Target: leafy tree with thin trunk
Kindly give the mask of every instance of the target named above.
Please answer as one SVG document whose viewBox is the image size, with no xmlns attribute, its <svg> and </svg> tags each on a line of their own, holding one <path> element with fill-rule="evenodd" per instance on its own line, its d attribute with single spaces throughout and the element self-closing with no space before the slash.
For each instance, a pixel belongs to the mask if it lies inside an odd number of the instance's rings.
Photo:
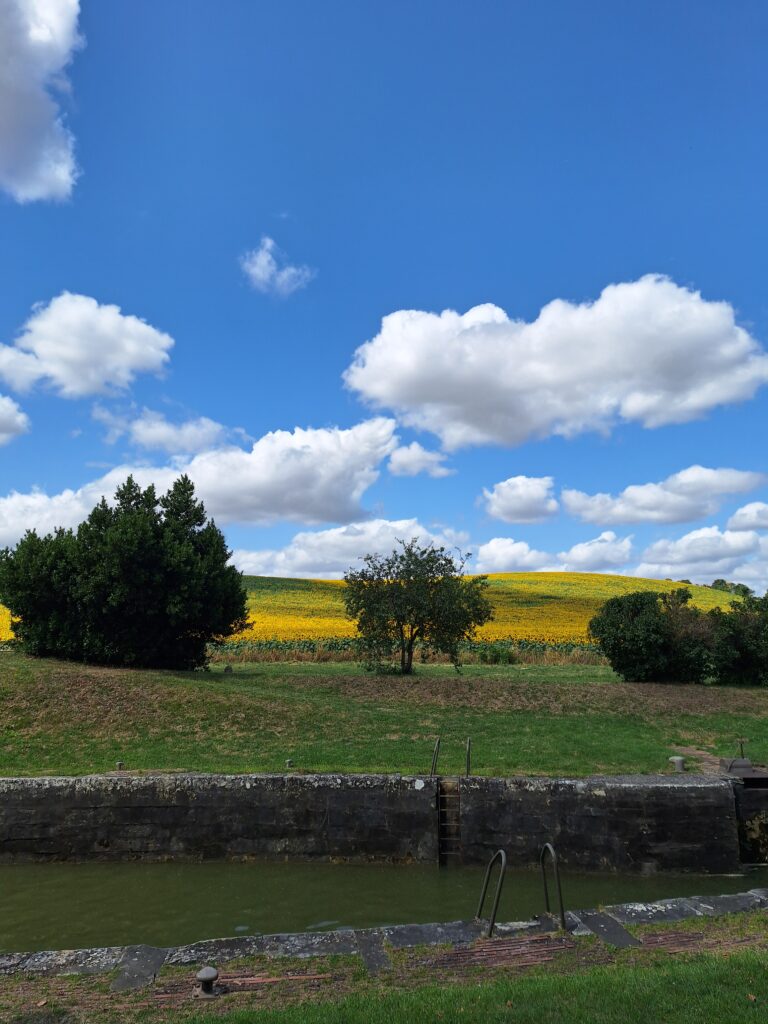
<svg viewBox="0 0 768 1024">
<path fill-rule="evenodd" d="M 465 577 L 462 573 L 469 555 L 454 557 L 443 547 L 421 546 L 415 538 L 407 542 L 399 541 L 400 547 L 387 556 L 368 554 L 363 559 L 363 568 L 349 570 L 344 577 L 346 584 L 344 599 L 347 615 L 356 621 L 361 645 L 368 667 L 375 668 L 394 658 L 399 659 L 400 672 L 405 675 L 412 674 L 414 653 L 418 646 L 425 657 L 430 652 L 446 654 L 458 669 L 461 642 L 474 639 L 477 627 L 492 619 L 492 609 L 485 592 L 488 584 L 486 576 Z"/>
</svg>

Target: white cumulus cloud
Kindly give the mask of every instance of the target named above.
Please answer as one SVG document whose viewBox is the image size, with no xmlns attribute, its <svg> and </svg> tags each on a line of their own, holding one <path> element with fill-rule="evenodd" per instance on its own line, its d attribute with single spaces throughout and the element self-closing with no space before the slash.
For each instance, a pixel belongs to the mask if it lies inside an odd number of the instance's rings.
<svg viewBox="0 0 768 1024">
<path fill-rule="evenodd" d="M 127 388 L 138 373 L 160 373 L 169 359 L 168 352 L 175 342 L 170 336 L 135 316 L 123 314 L 117 305 L 99 303 L 89 296 L 64 292 L 47 304 L 36 307 L 13 345 L 0 345 L 0 376 L 15 390 L 26 391 L 41 381 L 66 398 L 77 398 Z"/>
<path fill-rule="evenodd" d="M 401 446 L 395 449 L 389 459 L 388 466 L 390 473 L 396 476 L 415 476 L 423 472 L 435 479 L 452 475 L 455 471 L 444 465 L 445 455 L 439 452 L 426 450 L 417 441 L 405 446 Z"/>
<path fill-rule="evenodd" d="M 680 286 L 665 277 L 649 275 L 633 282 L 608 285 L 596 301 L 577 304 L 558 299 L 547 304 L 532 323 L 512 319 L 492 303 L 475 307 L 463 315 L 449 309 L 439 314 L 405 309 L 384 317 L 379 335 L 359 347 L 344 377 L 346 385 L 373 405 L 395 411 L 406 424 L 436 433 L 449 451 L 464 445 L 495 442 L 512 446 L 533 438 L 608 430 L 618 421 L 636 422 L 649 428 L 694 420 L 718 406 L 751 398 L 768 377 L 768 356 L 746 330 L 736 324 L 732 305 L 703 299 L 700 293 Z"/>
<path fill-rule="evenodd" d="M 695 582 L 708 582 L 717 577 L 732 578 L 735 569 L 751 556 L 759 552 L 760 544 L 758 534 L 753 531 L 721 531 L 716 525 L 692 531 L 677 539 L 662 539 L 650 545 L 643 553 L 641 563 L 635 571 L 635 575 L 648 578 L 687 578 Z"/>
<path fill-rule="evenodd" d="M 727 530 L 761 530 L 768 529 L 768 503 L 762 502 L 751 502 L 737 510 L 730 518 L 727 523 Z"/>
<path fill-rule="evenodd" d="M 513 538 L 494 538 L 479 546 L 475 563 L 478 573 L 527 572 L 533 571 L 557 571 L 556 557 L 549 553 L 531 548 L 527 542 L 514 540 Z"/>
<path fill-rule="evenodd" d="M 0 447 L 29 429 L 29 418 L 21 409 L 16 402 L 6 396 L 0 395 Z"/>
<path fill-rule="evenodd" d="M 305 287 L 316 275 L 316 270 L 306 265 L 294 265 L 289 263 L 285 255 L 277 246 L 274 240 L 267 236 L 263 236 L 257 249 L 246 252 L 240 259 L 241 267 L 252 286 L 259 291 L 285 297 Z"/>
<path fill-rule="evenodd" d="M 270 432 L 256 441 L 250 451 L 232 447 L 198 454 L 188 463 L 186 470 L 198 487 L 210 510 L 224 522 L 264 523 L 283 518 L 306 523 L 353 521 L 361 517 L 360 498 L 379 476 L 379 463 L 396 447 L 394 420 L 376 417 L 348 429 L 330 428 L 283 430 Z"/>
<path fill-rule="evenodd" d="M 494 538 L 479 547 L 476 562 L 478 572 L 485 573 L 548 571 L 602 572 L 616 569 L 630 561 L 632 550 L 631 537 L 619 538 L 615 533 L 608 531 L 588 541 L 575 544 L 569 549 L 556 554 L 531 548 L 526 542 L 507 538 Z"/>
<path fill-rule="evenodd" d="M 562 500 L 568 512 L 587 522 L 605 524 L 634 523 L 669 523 L 689 521 L 716 513 L 723 496 L 748 492 L 766 482 L 765 474 L 726 468 L 710 468 L 694 465 L 672 475 L 661 482 L 627 486 L 617 497 L 606 493 L 588 494 L 577 490 L 563 489 Z"/>
<path fill-rule="evenodd" d="M 0 499 L 0 547 L 15 544 L 27 529 L 34 529 L 41 534 L 52 532 L 56 527 L 73 528 L 83 521 L 103 496 L 110 500 L 119 486 L 131 473 L 143 488 L 154 482 L 159 491 L 166 491 L 179 473 L 169 468 L 121 467 L 111 470 L 103 476 L 76 489 L 66 489 L 56 494 L 49 495 L 39 488 L 25 493 L 14 491 Z"/>
<path fill-rule="evenodd" d="M 415 538 L 423 545 L 430 543 L 448 548 L 461 547 L 467 543 L 467 535 L 449 530 L 430 531 L 414 519 L 394 520 L 374 519 L 369 521 L 318 531 L 308 531 L 297 533 L 288 545 L 280 549 L 253 551 L 239 549 L 234 551 L 232 559 L 236 566 L 247 574 L 330 579 L 341 578 L 349 568 L 359 568 L 361 556 L 374 553 L 385 555 L 396 548 L 399 540 L 408 541 Z"/>
<path fill-rule="evenodd" d="M 483 498 L 487 513 L 494 518 L 513 523 L 532 523 L 541 521 L 557 513 L 559 505 L 553 494 L 553 480 L 552 476 L 538 477 L 530 477 L 519 475 L 507 479 L 494 485 L 492 489 L 483 488 Z"/>
<path fill-rule="evenodd" d="M 78 173 L 74 155 L 74 140 L 63 119 L 55 94 L 66 92 L 68 88 L 65 70 L 82 41 L 78 34 L 79 0 L 0 0 L 0 187 L 19 202 L 50 199 L 63 200 L 70 195 Z"/>
<path fill-rule="evenodd" d="M 751 558 L 735 567 L 729 577 L 734 581 L 743 583 L 750 587 L 759 595 L 768 593 L 768 537 L 761 536 L 758 547 Z"/>
<path fill-rule="evenodd" d="M 134 444 L 149 450 L 165 451 L 172 455 L 190 454 L 220 446 L 225 442 L 229 432 L 225 426 L 207 417 L 190 418 L 180 423 L 172 423 L 162 413 L 146 408 L 133 418 L 117 414 L 97 404 L 93 410 L 93 418 L 108 428 L 106 439 L 109 444 L 125 435 Z"/>
<path fill-rule="evenodd" d="M 117 466 L 104 476 L 79 488 L 49 495 L 40 490 L 24 493 L 14 492 L 0 499 L 0 546 L 15 543 L 28 527 L 46 533 L 55 526 L 72 527 L 82 520 L 103 495 L 110 499 L 117 485 L 131 473 L 144 486 L 153 483 L 162 492 L 183 472 L 190 476 L 209 513 L 222 523 L 264 524 L 281 519 L 311 524 L 327 522 L 348 522 L 360 519 L 365 514 L 360 504 L 363 493 L 378 478 L 380 465 L 396 446 L 394 421 L 378 417 L 347 429 L 327 428 L 270 432 L 257 440 L 249 451 L 231 446 L 204 452 L 185 460 L 177 458 L 172 466 Z"/>
<path fill-rule="evenodd" d="M 605 531 L 592 540 L 575 544 L 569 549 L 558 554 L 559 565 L 564 571 L 581 572 L 601 572 L 615 569 L 626 564 L 630 560 L 632 552 L 631 537 L 619 538 L 613 531 Z"/>
</svg>

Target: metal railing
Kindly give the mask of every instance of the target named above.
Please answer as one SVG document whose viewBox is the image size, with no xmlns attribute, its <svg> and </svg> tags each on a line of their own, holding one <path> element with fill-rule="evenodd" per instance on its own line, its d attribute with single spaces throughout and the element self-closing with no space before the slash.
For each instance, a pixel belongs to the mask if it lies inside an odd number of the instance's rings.
<svg viewBox="0 0 768 1024">
<path fill-rule="evenodd" d="M 552 844 L 548 842 L 541 848 L 540 859 L 545 905 L 545 909 L 547 913 L 551 913 L 551 909 L 545 862 L 548 854 L 552 863 L 557 894 L 560 923 L 563 930 L 567 930 L 559 871 L 557 854 Z"/>
<path fill-rule="evenodd" d="M 434 777 L 436 774 L 440 749 L 440 737 L 438 737 L 435 743 L 430 772 L 430 778 Z"/>
<path fill-rule="evenodd" d="M 476 914 L 476 920 L 481 921 L 483 908 L 488 888 L 492 868 L 496 861 L 500 861 L 499 875 L 486 937 L 491 937 L 494 930 L 507 863 L 505 850 L 499 849 L 492 857 L 487 867 Z"/>
<path fill-rule="evenodd" d="M 434 777 L 437 773 L 439 756 L 441 745 L 441 739 L 439 736 L 435 742 L 430 771 L 430 777 Z M 465 747 L 465 774 L 468 778 L 471 774 L 471 755 L 472 747 L 471 738 L 467 736 Z"/>
</svg>

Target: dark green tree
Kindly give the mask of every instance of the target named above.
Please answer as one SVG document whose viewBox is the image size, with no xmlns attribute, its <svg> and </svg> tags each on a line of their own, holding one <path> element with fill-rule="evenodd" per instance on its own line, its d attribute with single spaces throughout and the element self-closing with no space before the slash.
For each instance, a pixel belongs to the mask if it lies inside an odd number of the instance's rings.
<svg viewBox="0 0 768 1024">
<path fill-rule="evenodd" d="M 729 612 L 714 608 L 707 616 L 712 631 L 711 654 L 714 679 L 721 685 L 768 685 L 768 595 L 762 598 L 743 596 L 742 600 L 733 602 Z"/>
<path fill-rule="evenodd" d="M 159 499 L 152 485 L 144 491 L 131 476 L 116 491 L 114 504 L 102 499 L 76 531 L 59 530 L 41 539 L 34 531 L 27 533 L 14 550 L 0 551 L 0 600 L 12 610 L 15 635 L 28 653 L 110 665 L 175 668 L 192 668 L 205 664 L 207 646 L 243 627 L 247 607 L 241 574 L 227 562 L 230 555 L 221 532 L 206 516 L 203 504 L 195 500 L 192 482 L 184 475 Z"/>
<path fill-rule="evenodd" d="M 689 605 L 690 591 L 680 588 L 666 594 L 649 591 L 638 591 L 609 599 L 589 623 L 589 631 L 614 670 L 625 680 L 639 682 L 702 682 L 710 670 L 707 618 Z"/>
<path fill-rule="evenodd" d="M 373 554 L 365 555 L 362 569 L 350 569 L 345 575 L 344 600 L 348 616 L 356 621 L 359 636 L 369 667 L 379 666 L 394 657 L 398 657 L 401 674 L 412 673 L 414 653 L 418 645 L 423 653 L 438 652 L 446 654 L 458 669 L 461 642 L 474 638 L 477 627 L 491 619 L 492 609 L 485 592 L 488 582 L 485 576 L 467 577 L 462 574 L 468 556 L 453 557 L 444 547 L 420 546 L 416 538 L 408 542 L 400 541 L 400 547 L 387 556 Z"/>
<path fill-rule="evenodd" d="M 80 654 L 79 638 L 71 635 L 70 623 L 76 619 L 77 611 L 74 594 L 77 561 L 74 536 L 71 530 L 58 529 L 52 534 L 41 537 L 34 531 L 28 531 L 13 552 L 7 549 L 0 553 L 0 601 L 11 609 L 14 635 L 29 653 L 41 656 L 56 655 L 65 659 L 78 658 Z"/>
<path fill-rule="evenodd" d="M 746 598 L 754 596 L 754 591 L 746 585 L 741 583 L 736 583 L 728 581 L 722 578 L 716 578 L 710 585 L 711 588 L 736 595 L 737 597 Z"/>
</svg>

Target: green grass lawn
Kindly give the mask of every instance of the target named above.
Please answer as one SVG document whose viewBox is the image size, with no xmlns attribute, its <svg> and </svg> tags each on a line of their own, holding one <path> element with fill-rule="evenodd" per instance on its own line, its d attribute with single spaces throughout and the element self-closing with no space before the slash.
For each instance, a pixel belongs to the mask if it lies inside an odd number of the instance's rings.
<svg viewBox="0 0 768 1024">
<path fill-rule="evenodd" d="M 431 985 L 407 991 L 365 992 L 331 1002 L 303 1003 L 279 1009 L 251 1008 L 230 1010 L 218 1005 L 208 1010 L 181 1009 L 111 1010 L 106 994 L 100 1006 L 81 1012 L 70 994 L 66 1008 L 51 1006 L 41 1009 L 11 1011 L 2 1018 L 10 1024 L 166 1024 L 565 1024 L 758 1024 L 768 1016 L 768 957 L 764 952 L 740 952 L 726 958 L 708 955 L 643 965 L 595 967 L 577 974 L 541 974 L 484 981 L 480 978 L 461 984 Z"/>
<path fill-rule="evenodd" d="M 280 771 L 291 758 L 295 771 L 428 772 L 436 736 L 442 739 L 440 770 L 443 775 L 462 771 L 466 736 L 472 737 L 473 772 L 486 775 L 521 774 L 575 775 L 666 771 L 668 757 L 681 747 L 724 755 L 734 754 L 737 736 L 749 737 L 748 753 L 757 762 L 768 762 L 768 690 L 621 683 L 603 666 L 467 666 L 459 676 L 450 666 L 426 665 L 413 678 L 368 675 L 352 663 L 242 664 L 229 675 L 217 664 L 208 674 L 113 670 L 31 658 L 5 651 L 0 654 L 0 775 L 80 774 L 113 770 L 118 759 L 130 770 Z"/>
<path fill-rule="evenodd" d="M 408 992 L 354 996 L 337 1003 L 298 1006 L 264 1013 L 252 1010 L 184 1017 L 189 1024 L 433 1024 L 466 1024 L 471 1021 L 486 1024 L 670 1024 L 739 1024 L 765 1020 L 768 1013 L 767 955 L 761 953 L 740 953 L 727 959 L 704 956 L 682 962 L 669 961 L 648 966 L 615 966 L 594 968 L 580 975 L 543 975 L 461 985 L 431 986 Z"/>
</svg>

